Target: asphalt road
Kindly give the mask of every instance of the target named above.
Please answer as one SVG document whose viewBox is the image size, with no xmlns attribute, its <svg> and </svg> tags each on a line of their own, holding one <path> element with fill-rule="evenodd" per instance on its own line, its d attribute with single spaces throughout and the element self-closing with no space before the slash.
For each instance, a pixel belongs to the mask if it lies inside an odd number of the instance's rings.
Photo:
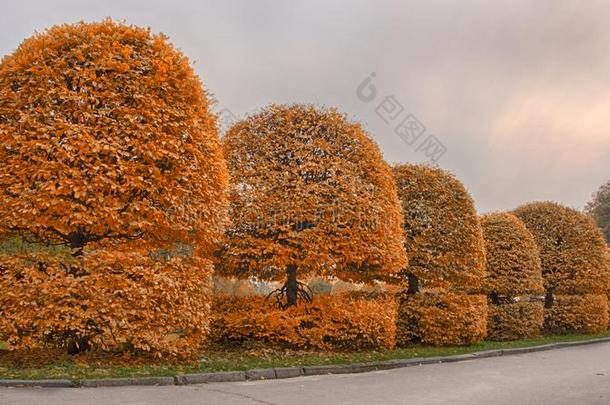
<svg viewBox="0 0 610 405">
<path fill-rule="evenodd" d="M 75 389 L 0 388 L 0 404 L 70 405 L 93 404 L 123 404 L 134 405 L 157 404 L 299 404 L 314 405 L 337 404 L 474 404 L 547 404 L 560 405 L 610 404 L 610 342 L 593 345 L 511 356 L 473 360 L 457 363 L 427 365 L 361 374 L 302 377 L 283 380 L 209 384 L 186 386 L 84 388 Z"/>
</svg>

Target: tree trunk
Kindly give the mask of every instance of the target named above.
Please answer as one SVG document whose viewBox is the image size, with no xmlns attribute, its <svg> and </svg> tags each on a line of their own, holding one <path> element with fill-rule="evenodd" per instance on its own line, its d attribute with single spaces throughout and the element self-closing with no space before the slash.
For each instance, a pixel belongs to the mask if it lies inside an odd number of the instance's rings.
<svg viewBox="0 0 610 405">
<path fill-rule="evenodd" d="M 78 259 L 82 259 L 83 254 L 83 250 L 87 242 L 81 231 L 77 231 L 69 234 L 68 237 L 69 245 L 72 251 L 73 258 Z M 91 347 L 88 337 L 74 337 L 69 340 L 67 346 L 67 351 L 69 355 L 74 355 L 88 351 Z M 73 275 L 77 276 L 81 276 L 84 274 L 88 274 L 82 265 L 82 260 L 79 265 L 72 266 L 70 265 L 67 266 L 63 265 L 66 270 Z"/>
<path fill-rule="evenodd" d="M 546 290 L 545 301 L 544 307 L 547 309 L 552 308 L 554 303 L 554 295 L 553 297 L 554 288 L 550 288 Z"/>
<path fill-rule="evenodd" d="M 88 351 L 90 348 L 89 340 L 85 337 L 75 338 L 70 340 L 67 347 L 68 354 L 73 355 L 84 352 Z"/>
<path fill-rule="evenodd" d="M 489 297 L 492 303 L 492 304 L 496 305 L 500 305 L 501 303 L 500 299 L 497 293 L 494 292 L 490 294 Z"/>
<path fill-rule="evenodd" d="M 419 292 L 419 281 L 418 279 L 413 273 L 409 272 L 408 274 L 407 272 L 408 283 L 408 287 L 407 294 L 411 295 L 415 294 Z"/>
<path fill-rule="evenodd" d="M 298 289 L 297 278 L 297 265 L 290 264 L 286 266 L 287 281 L 286 282 L 286 290 L 287 302 L 286 306 L 288 307 L 297 305 L 297 293 Z"/>
</svg>

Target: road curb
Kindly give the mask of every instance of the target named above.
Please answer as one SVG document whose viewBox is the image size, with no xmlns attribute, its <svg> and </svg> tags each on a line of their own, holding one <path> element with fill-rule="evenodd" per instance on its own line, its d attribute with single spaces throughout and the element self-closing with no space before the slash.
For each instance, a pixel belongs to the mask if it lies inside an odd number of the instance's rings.
<svg viewBox="0 0 610 405">
<path fill-rule="evenodd" d="M 229 382 L 246 381 L 246 373 L 242 371 L 230 371 L 226 372 L 216 372 L 206 373 L 188 374 L 178 375 L 174 378 L 177 385 L 199 384 L 203 383 L 224 382 Z"/>
<path fill-rule="evenodd" d="M 152 386 L 171 385 L 175 385 L 176 382 L 174 377 L 169 376 L 167 377 L 145 377 L 137 378 L 139 377 L 121 378 L 95 379 L 83 379 L 78 381 L 78 386 L 90 388 L 103 387 L 138 386 Z"/>
<path fill-rule="evenodd" d="M 64 379 L 22 380 L 0 379 L 0 387 L 35 387 L 52 388 L 97 387 L 142 386 L 183 385 L 224 382 L 234 382 L 292 378 L 302 376 L 313 376 L 318 375 L 359 373 L 424 365 L 457 362 L 546 351 L 550 350 L 601 343 L 610 342 L 610 337 L 571 342 L 562 342 L 528 347 L 490 350 L 466 354 L 423 358 L 397 359 L 382 361 L 337 365 L 327 365 L 296 367 L 288 367 L 261 369 L 254 369 L 246 371 L 233 371 L 187 374 L 181 374 L 171 377 L 145 377 L 71 380 Z"/>
<path fill-rule="evenodd" d="M 0 382 L 0 387 L 31 387 L 54 388 L 68 388 L 77 386 L 77 382 L 71 380 L 65 379 L 54 379 L 32 380 L 25 380 L 21 379 L 17 380 L 6 379 L 2 379 Z"/>
</svg>

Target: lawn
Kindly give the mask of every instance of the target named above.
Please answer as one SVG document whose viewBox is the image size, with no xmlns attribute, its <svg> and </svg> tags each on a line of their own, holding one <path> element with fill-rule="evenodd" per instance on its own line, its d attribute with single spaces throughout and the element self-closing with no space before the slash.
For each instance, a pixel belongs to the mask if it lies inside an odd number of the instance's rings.
<svg viewBox="0 0 610 405">
<path fill-rule="evenodd" d="M 603 337 L 610 337 L 610 332 L 593 335 L 579 335 L 553 336 L 509 342 L 499 342 L 485 341 L 474 345 L 462 347 L 438 347 L 416 346 L 384 351 L 334 352 L 325 352 L 259 349 L 239 347 L 210 347 L 204 352 L 199 364 L 183 365 L 153 363 L 127 360 L 131 365 L 127 366 L 121 365 L 123 358 L 91 354 L 83 356 L 71 357 L 63 354 L 35 353 L 18 353 L 0 349 L 0 379 L 24 379 L 65 378 L 70 379 L 145 376 L 171 376 L 181 373 L 190 373 L 276 367 L 339 364 L 463 354 L 486 350 L 525 347 L 552 343 L 585 340 Z"/>
</svg>

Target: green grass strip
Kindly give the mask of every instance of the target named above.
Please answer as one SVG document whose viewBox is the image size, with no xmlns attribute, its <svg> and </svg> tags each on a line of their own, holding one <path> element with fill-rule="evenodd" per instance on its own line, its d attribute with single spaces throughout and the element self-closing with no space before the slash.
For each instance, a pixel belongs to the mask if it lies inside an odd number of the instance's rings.
<svg viewBox="0 0 610 405">
<path fill-rule="evenodd" d="M 118 366 L 84 364 L 71 361 L 65 361 L 49 364 L 42 364 L 36 367 L 20 368 L 4 365 L 0 366 L 0 379 L 54 379 L 65 378 L 70 379 L 154 376 L 171 376 L 182 373 L 190 373 L 254 369 L 261 368 L 347 364 L 352 363 L 441 356 L 464 354 L 488 350 L 527 347 L 554 343 L 590 340 L 610 336 L 609 332 L 593 335 L 574 335 L 552 336 L 508 342 L 485 341 L 474 345 L 459 347 L 441 347 L 415 346 L 390 350 L 377 350 L 354 352 L 326 352 L 258 351 L 242 348 L 213 347 L 203 353 L 202 359 L 199 365 L 168 365 Z"/>
</svg>

